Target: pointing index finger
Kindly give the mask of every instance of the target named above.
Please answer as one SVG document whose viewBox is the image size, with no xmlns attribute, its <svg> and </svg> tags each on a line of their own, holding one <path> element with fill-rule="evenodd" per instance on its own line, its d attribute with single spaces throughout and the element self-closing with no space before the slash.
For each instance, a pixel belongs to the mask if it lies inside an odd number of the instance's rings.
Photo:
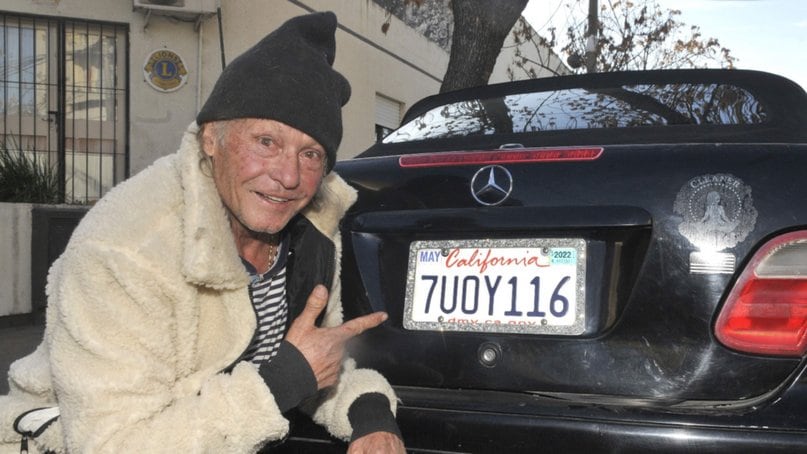
<svg viewBox="0 0 807 454">
<path fill-rule="evenodd" d="M 340 328 L 345 334 L 345 338 L 355 337 L 370 329 L 378 326 L 389 318 L 385 312 L 376 312 L 371 314 L 366 315 L 352 319 L 342 324 Z"/>
</svg>

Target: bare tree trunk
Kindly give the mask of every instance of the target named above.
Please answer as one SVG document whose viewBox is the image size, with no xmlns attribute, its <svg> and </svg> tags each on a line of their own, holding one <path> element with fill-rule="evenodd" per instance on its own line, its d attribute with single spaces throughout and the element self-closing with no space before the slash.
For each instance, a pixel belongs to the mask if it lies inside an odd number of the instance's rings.
<svg viewBox="0 0 807 454">
<path fill-rule="evenodd" d="M 440 91 L 444 92 L 463 88 L 483 85 L 487 84 L 505 39 L 526 6 L 529 0 L 451 0 L 454 22 L 451 51 L 447 70 Z"/>
</svg>

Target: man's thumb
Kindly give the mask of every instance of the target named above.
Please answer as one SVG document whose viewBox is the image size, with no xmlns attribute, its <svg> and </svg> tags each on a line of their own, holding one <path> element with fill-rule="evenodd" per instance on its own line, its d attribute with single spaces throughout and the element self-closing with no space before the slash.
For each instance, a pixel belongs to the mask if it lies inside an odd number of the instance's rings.
<svg viewBox="0 0 807 454">
<path fill-rule="evenodd" d="M 328 292 L 326 288 L 322 285 L 317 285 L 312 291 L 308 298 L 304 309 L 298 318 L 310 325 L 314 325 L 317 318 L 327 304 Z"/>
</svg>

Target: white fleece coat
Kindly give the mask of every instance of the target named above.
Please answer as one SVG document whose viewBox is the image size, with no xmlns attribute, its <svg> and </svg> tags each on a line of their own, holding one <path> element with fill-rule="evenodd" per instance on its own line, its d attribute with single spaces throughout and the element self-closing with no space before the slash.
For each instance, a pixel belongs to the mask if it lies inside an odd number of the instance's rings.
<svg viewBox="0 0 807 454">
<path fill-rule="evenodd" d="M 33 408 L 58 405 L 62 416 L 36 440 L 37 447 L 69 452 L 228 453 L 254 452 L 268 441 L 283 438 L 290 428 L 254 365 L 241 361 L 229 374 L 220 372 L 236 361 L 249 344 L 257 323 L 247 290 L 248 278 L 237 252 L 224 209 L 211 178 L 201 171 L 195 123 L 185 132 L 179 152 L 156 161 L 152 166 L 112 190 L 88 213 L 76 229 L 63 255 L 55 262 L 49 273 L 47 323 L 43 342 L 34 353 L 13 363 L 9 373 L 10 395 L 0 397 L 0 453 L 19 452 L 20 436 L 13 431 L 12 423 L 20 413 Z M 304 213 L 313 225 L 336 244 L 336 272 L 323 324 L 331 326 L 342 322 L 338 268 L 340 256 L 338 222 L 355 199 L 355 191 L 332 172 L 324 179 L 320 193 Z M 316 411 L 314 418 L 336 436 L 347 440 L 352 432 L 346 413 L 351 403 L 362 393 L 379 392 L 388 396 L 394 414 L 396 399 L 387 381 L 375 371 L 354 368 L 349 360 L 338 384 Z"/>
</svg>

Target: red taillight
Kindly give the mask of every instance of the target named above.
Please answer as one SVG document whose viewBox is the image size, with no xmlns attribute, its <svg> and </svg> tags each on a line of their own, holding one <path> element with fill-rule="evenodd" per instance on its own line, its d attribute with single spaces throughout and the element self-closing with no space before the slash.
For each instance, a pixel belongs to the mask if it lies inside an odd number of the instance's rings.
<svg viewBox="0 0 807 454">
<path fill-rule="evenodd" d="M 753 257 L 730 292 L 716 322 L 715 333 L 718 340 L 729 347 L 743 352 L 785 356 L 801 356 L 807 352 L 807 231 L 798 231 L 779 236 L 766 243 Z"/>
<path fill-rule="evenodd" d="M 600 157 L 603 151 L 602 147 L 585 148 L 521 149 L 511 149 L 488 151 L 476 151 L 429 153 L 402 156 L 398 159 L 400 167 L 434 167 L 466 165 L 508 164 L 513 163 L 569 161 L 577 161 L 594 160 Z"/>
</svg>

